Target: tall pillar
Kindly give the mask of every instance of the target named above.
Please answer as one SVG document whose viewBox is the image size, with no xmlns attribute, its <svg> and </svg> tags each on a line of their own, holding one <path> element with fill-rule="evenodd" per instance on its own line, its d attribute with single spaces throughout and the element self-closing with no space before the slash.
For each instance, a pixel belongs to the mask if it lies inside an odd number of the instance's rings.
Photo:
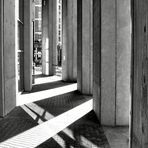
<svg viewBox="0 0 148 148">
<path fill-rule="evenodd" d="M 4 10 L 3 5 L 3 0 L 1 0 L 0 3 L 0 116 L 3 116 L 4 114 L 4 71 L 3 67 L 4 66 L 3 63 L 4 65 L 3 61 L 4 63 L 3 55 L 3 51 L 4 53 L 3 48 L 3 14 L 4 16 L 3 12 L 3 8 Z"/>
<path fill-rule="evenodd" d="M 4 86 L 5 96 L 4 100 L 5 106 L 4 108 L 5 114 L 9 113 L 16 105 L 16 56 L 15 52 L 16 48 L 15 47 L 15 39 L 16 35 L 15 34 L 15 25 L 18 25 L 16 24 L 15 23 L 15 1 L 11 0 L 7 0 L 9 1 L 3 1 L 4 3 L 4 31 L 3 29 L 4 33 L 3 44 L 4 44 L 3 48 L 4 56 Z"/>
<path fill-rule="evenodd" d="M 32 87 L 32 70 L 33 54 L 33 5 L 32 1 L 28 0 L 24 0 L 24 87 L 25 91 L 31 91 Z"/>
<path fill-rule="evenodd" d="M 1 0 L 0 3 L 0 12 L 1 10 L 0 17 L 0 48 L 0 61 L 1 59 L 0 66 L 0 110 L 0 116 L 3 116 L 10 112 L 16 105 L 16 60 L 16 56 L 15 35 L 15 26 L 16 28 L 15 19 L 15 1 L 11 0 L 6 0 L 8 1 Z"/>
<path fill-rule="evenodd" d="M 77 30 L 77 86 L 79 91 L 81 91 L 82 85 L 82 0 L 77 0 L 77 8 L 78 6 L 77 11 L 77 23 L 78 21 L 77 25 L 78 23 Z"/>
<path fill-rule="evenodd" d="M 52 35 L 53 41 L 53 60 L 54 72 L 55 75 L 56 71 L 56 66 L 58 65 L 58 61 L 57 57 L 58 59 L 57 54 L 58 54 L 57 47 L 57 0 L 53 0 L 53 37 Z"/>
<path fill-rule="evenodd" d="M 93 107 L 95 112 L 99 120 L 101 121 L 101 0 L 93 0 L 93 98 L 94 96 Z"/>
<path fill-rule="evenodd" d="M 131 1 L 129 0 L 124 1 L 122 0 L 116 0 L 117 5 L 116 12 L 117 12 L 116 25 L 117 32 L 116 37 L 116 82 L 116 125 L 128 125 L 129 123 L 130 110 L 131 98 L 131 92 L 130 88 L 131 88 L 130 84 L 131 74 L 131 31 Z"/>
<path fill-rule="evenodd" d="M 53 75 L 54 73 L 55 67 L 57 64 L 57 62 L 56 57 L 57 59 L 56 53 L 57 49 L 56 44 L 57 46 L 56 39 L 56 16 L 57 4 L 57 0 L 43 0 L 42 3 L 42 61 L 43 71 L 42 69 L 43 74 L 48 75 Z"/>
<path fill-rule="evenodd" d="M 130 88 L 130 78 L 131 72 L 130 74 L 131 58 L 131 25 L 130 0 L 126 1 L 118 0 L 102 0 L 101 3 L 94 1 L 94 27 L 94 38 L 93 36 L 94 44 L 93 58 L 94 68 L 94 72 L 93 76 L 94 82 L 94 108 L 96 113 L 102 124 L 115 126 L 116 125 L 129 125 L 130 103 L 131 99 Z M 101 4 L 101 9 L 96 10 L 100 7 Z M 97 21 L 101 18 L 101 21 Z M 100 42 L 97 42 L 99 38 Z M 100 66 L 101 68 L 101 74 L 100 71 Z M 99 57 L 101 53 L 101 58 Z M 125 11 L 125 13 L 122 12 Z"/>
<path fill-rule="evenodd" d="M 92 52 L 93 48 L 92 39 L 92 0 L 82 0 L 82 2 L 81 1 L 78 3 L 81 3 L 78 7 L 78 25 L 79 23 L 78 32 L 78 90 L 84 94 L 92 94 L 92 73 L 93 69 L 92 62 Z M 82 12 L 81 10 L 82 8 Z"/>
<path fill-rule="evenodd" d="M 133 59 L 132 64 L 133 62 L 132 71 L 132 110 L 131 115 L 132 113 L 131 124 L 131 148 L 147 148 L 148 146 L 148 1 L 144 0 L 138 1 L 140 0 L 132 0 L 133 16 L 132 15 L 133 21 L 133 25 L 132 23 L 133 31 L 133 50 L 132 55 Z"/>
<path fill-rule="evenodd" d="M 46 75 L 49 75 L 49 44 L 48 29 L 48 14 L 49 8 L 48 10 L 49 3 L 48 5 L 49 1 L 42 1 L 42 73 Z"/>
<path fill-rule="evenodd" d="M 62 3 L 63 21 L 63 40 L 62 57 L 62 79 L 65 81 L 77 81 L 77 1 L 75 0 L 64 0 Z"/>
<path fill-rule="evenodd" d="M 116 17 L 117 13 L 115 9 L 116 9 L 116 0 L 102 0 L 101 3 L 101 123 L 104 124 L 115 125 L 115 114 L 116 110 L 115 106 L 116 100 L 115 101 L 116 93 L 116 48 L 116 42 L 115 44 L 116 36 Z"/>
</svg>

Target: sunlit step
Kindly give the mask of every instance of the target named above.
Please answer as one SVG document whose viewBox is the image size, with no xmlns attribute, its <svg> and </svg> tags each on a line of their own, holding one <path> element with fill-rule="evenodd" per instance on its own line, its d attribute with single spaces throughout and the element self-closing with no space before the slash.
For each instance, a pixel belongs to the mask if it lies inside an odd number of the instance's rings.
<svg viewBox="0 0 148 148">
<path fill-rule="evenodd" d="M 17 99 L 17 103 L 16 101 L 17 106 L 18 106 L 29 103 L 45 99 L 53 97 L 67 93 L 77 90 L 77 83 L 73 83 L 75 84 L 71 84 L 64 86 L 52 89 L 42 91 L 36 92 L 25 94 L 19 95 Z"/>
<path fill-rule="evenodd" d="M 43 77 L 35 78 L 35 83 L 34 81 L 35 85 L 38 84 L 51 83 L 56 82 L 62 80 L 62 77 L 56 76 L 52 76 L 48 77 Z"/>
</svg>

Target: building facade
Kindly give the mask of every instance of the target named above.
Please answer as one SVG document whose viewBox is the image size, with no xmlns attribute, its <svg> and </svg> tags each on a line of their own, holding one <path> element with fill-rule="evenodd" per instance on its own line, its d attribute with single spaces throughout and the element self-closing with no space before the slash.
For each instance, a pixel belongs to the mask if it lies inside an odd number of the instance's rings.
<svg viewBox="0 0 148 148">
<path fill-rule="evenodd" d="M 34 27 L 34 40 L 37 41 L 41 42 L 42 38 L 42 0 L 35 0 L 35 15 L 34 24 L 35 22 Z"/>
</svg>

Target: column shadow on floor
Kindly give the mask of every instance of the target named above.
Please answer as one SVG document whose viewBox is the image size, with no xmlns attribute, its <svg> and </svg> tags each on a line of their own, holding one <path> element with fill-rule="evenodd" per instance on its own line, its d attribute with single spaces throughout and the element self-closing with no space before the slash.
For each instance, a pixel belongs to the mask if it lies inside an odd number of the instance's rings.
<svg viewBox="0 0 148 148">
<path fill-rule="evenodd" d="M 72 147 L 77 148 L 91 147 L 96 147 L 101 148 L 99 147 L 109 148 L 109 145 L 103 130 L 93 110 L 86 115 L 66 128 L 72 132 L 74 138 L 71 138 L 69 135 L 65 134 L 64 130 L 58 133 L 57 134 L 54 138 L 51 138 L 45 142 L 41 144 L 38 148 L 48 148 L 49 146 L 58 148 L 63 147 L 63 144 L 59 145 L 57 141 L 60 143 L 59 136 L 64 142 L 64 147 L 68 148 Z M 86 96 L 82 95 L 77 91 L 73 91 L 75 92 L 67 93 L 67 94 L 56 97 L 56 99 L 52 98 L 50 100 L 46 99 L 44 102 L 40 101 L 34 103 L 39 107 L 41 107 L 45 111 L 43 117 L 42 115 L 42 120 L 48 120 L 48 117 L 45 117 L 45 112 L 47 112 L 51 114 L 51 115 L 55 117 L 85 102 L 92 98 L 92 96 Z M 31 104 L 29 108 L 33 111 L 34 110 L 35 112 L 34 104 L 32 107 Z M 33 110 L 31 108 L 34 108 Z"/>
<path fill-rule="evenodd" d="M 70 148 L 72 147 L 77 148 L 110 148 L 109 144 L 107 140 L 103 130 L 93 111 L 92 111 L 71 125 L 66 128 L 71 131 L 73 135 L 73 138 L 66 133 L 65 134 L 65 130 L 64 130 L 60 132 L 56 135 L 40 145 L 36 148 L 46 148 L 50 147 L 57 148 L 63 148 L 61 147 Z M 64 144 L 63 142 L 64 140 Z"/>
<path fill-rule="evenodd" d="M 93 96 L 87 96 L 81 95 L 78 91 L 75 91 L 68 93 L 49 98 L 31 103 L 16 107 L 11 113 L 7 115 L 4 119 L 0 120 L 0 143 L 10 139 L 11 138 L 32 129 L 33 127 L 38 128 L 38 126 L 42 125 L 42 123 L 45 123 L 73 109 L 73 108 L 77 108 L 78 106 L 83 104 L 93 98 L 91 97 Z M 60 131 L 54 136 L 45 141 L 41 144 L 36 147 L 43 148 L 59 148 L 63 147 L 70 148 L 72 147 L 77 148 L 94 147 L 98 148 L 102 147 L 103 148 L 109 148 L 109 145 L 102 128 L 93 111 L 91 111 L 86 115 L 73 123 L 61 131 Z M 37 91 L 44 90 L 44 85 L 47 88 L 51 88 L 46 85 L 46 84 L 41 86 L 43 87 L 39 89 L 39 85 L 35 90 L 32 91 Z M 64 85 L 59 82 L 57 84 L 53 84 L 53 86 L 59 86 Z M 18 141 L 14 141 L 18 143 L 20 142 Z M 23 145 L 26 142 L 24 141 Z M 28 110 L 24 110 L 24 108 L 26 109 Z M 29 111 L 29 115 L 28 113 L 27 111 Z M 67 131 L 64 130 L 68 130 L 67 134 Z"/>
</svg>

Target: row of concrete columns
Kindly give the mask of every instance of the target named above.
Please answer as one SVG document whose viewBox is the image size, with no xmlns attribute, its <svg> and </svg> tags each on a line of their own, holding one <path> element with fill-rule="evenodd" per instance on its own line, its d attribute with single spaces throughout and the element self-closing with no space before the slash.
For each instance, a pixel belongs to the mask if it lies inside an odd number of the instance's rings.
<svg viewBox="0 0 148 148">
<path fill-rule="evenodd" d="M 3 116 L 10 112 L 16 105 L 16 100 L 18 93 L 18 71 L 17 67 L 18 57 L 17 53 L 18 49 L 17 43 L 18 41 L 18 36 L 17 38 L 18 32 L 17 33 L 18 27 L 18 22 L 17 24 L 18 16 L 19 4 L 17 0 L 16 1 L 12 0 L 6 0 L 8 1 L 1 0 L 0 3 L 0 47 L 1 45 L 0 52 L 0 83 L 0 116 Z M 32 5 L 32 1 L 24 1 L 24 87 L 25 91 L 30 91 L 32 88 L 32 61 L 33 41 L 33 23 L 32 25 L 33 20 Z"/>
<path fill-rule="evenodd" d="M 131 96 L 130 91 L 130 83 L 131 45 L 131 33 L 130 0 L 126 1 L 120 1 L 114 0 L 110 1 L 106 0 L 102 1 L 81 0 L 77 1 L 77 3 L 71 0 L 63 1 L 63 66 L 64 73 L 63 74 L 63 80 L 74 80 L 75 78 L 73 74 L 74 68 L 76 66 L 74 61 L 76 60 L 75 55 L 77 49 L 77 76 L 78 90 L 84 94 L 94 94 L 94 108 L 98 117 L 103 125 L 129 125 L 129 113 Z M 77 10 L 78 15 L 74 14 L 74 9 Z M 124 15 L 121 10 L 127 10 Z M 77 29 L 75 24 L 78 24 Z M 76 33 L 77 35 L 77 43 L 76 40 Z M 75 19 L 74 23 L 71 22 Z M 77 48 L 73 48 L 77 45 Z"/>
<path fill-rule="evenodd" d="M 81 22 L 77 22 L 77 1 L 69 0 L 65 0 L 62 5 L 63 7 L 63 19 L 62 17 L 63 23 L 63 32 L 62 63 L 62 79 L 65 81 L 71 81 L 73 82 L 78 80 L 78 90 L 79 90 L 83 93 L 88 94 L 92 94 L 92 39 L 92 0 L 90 1 L 82 1 L 83 4 L 78 6 L 83 8 L 82 9 L 82 14 L 83 14 Z M 52 41 L 56 41 L 56 32 L 55 28 L 52 28 L 57 25 L 53 23 L 56 19 L 55 15 L 56 9 L 55 10 L 56 3 L 51 0 L 48 1 L 44 0 L 43 3 L 43 15 L 43 38 L 42 42 L 43 52 L 43 74 L 49 75 L 53 75 L 54 73 L 55 65 L 57 64 L 56 59 L 56 51 L 57 51 L 55 47 L 56 43 Z M 80 42 L 78 33 L 82 31 L 82 40 L 80 39 L 82 43 L 77 43 Z M 82 24 L 82 28 L 79 29 L 81 30 L 77 30 L 77 24 L 81 24 L 80 23 Z M 82 44 L 82 48 L 80 47 L 81 45 L 79 44 Z M 78 54 L 77 51 L 77 47 L 78 49 Z"/>
<path fill-rule="evenodd" d="M 62 79 L 65 81 L 77 81 L 78 85 L 78 90 L 84 94 L 94 94 L 94 109 L 102 124 L 117 125 L 127 125 L 129 120 L 130 83 L 130 49 L 130 2 L 128 1 L 124 2 L 115 0 L 110 1 L 106 0 L 102 2 L 95 0 L 80 0 L 76 1 L 70 0 L 63 0 L 63 59 L 62 64 L 63 68 Z M 56 64 L 56 18 L 56 1 L 50 0 L 44 0 L 43 5 L 43 73 L 47 75 L 54 75 L 54 68 Z M 32 39 L 33 37 L 32 22 L 33 16 L 32 11 L 32 2 L 24 1 L 24 44 L 24 59 L 25 75 L 24 73 L 25 90 L 30 91 L 32 87 L 32 53 L 33 43 Z M 9 44 L 5 43 L 4 52 L 5 59 L 9 59 L 3 64 L 5 68 L 6 83 L 4 87 L 7 87 L 6 91 L 12 92 L 10 96 L 14 98 L 10 100 L 5 105 L 15 106 L 16 91 L 16 87 L 12 87 L 10 86 L 16 84 L 16 69 L 15 71 L 16 64 L 15 44 L 15 31 L 12 33 L 14 37 L 10 38 L 12 36 L 7 36 L 7 30 L 8 29 L 4 29 L 6 35 L 4 41 L 7 42 L 9 38 L 13 42 L 11 48 L 14 46 L 12 55 L 7 49 L 10 50 Z M 8 12 L 5 15 L 6 22 L 4 22 L 6 28 L 8 27 L 11 31 L 13 25 L 9 26 L 13 22 L 7 23 L 13 20 L 7 18 Z M 126 15 L 121 14 L 121 9 L 127 9 Z M 9 98 L 10 93 L 7 92 L 5 98 Z M 13 3 L 7 4 L 10 8 Z M 4 5 L 5 10 L 10 9 Z M 14 9 L 12 6 L 9 11 Z M 12 18 L 15 18 L 15 14 Z"/>
<path fill-rule="evenodd" d="M 130 14 L 130 1 L 121 1 L 113 0 L 110 2 L 107 0 L 101 2 L 99 1 L 81 0 L 77 1 L 69 0 L 65 0 L 63 3 L 63 40 L 62 69 L 63 67 L 62 76 L 63 81 L 77 81 L 78 85 L 78 90 L 84 94 L 94 94 L 94 107 L 98 116 L 103 124 L 116 125 L 128 125 L 129 121 L 130 93 L 130 57 L 131 53 Z M 47 34 L 53 34 L 53 30 L 49 32 L 49 21 L 51 25 L 54 20 L 47 17 L 43 20 L 47 21 L 46 28 L 43 23 L 43 31 L 45 28 L 45 36 L 43 40 L 43 45 L 45 42 L 45 48 L 49 44 L 49 40 L 54 39 Z M 50 43 L 49 48 L 44 50 L 49 52 L 49 55 L 45 54 L 48 59 L 49 65 L 46 63 L 45 65 L 50 69 L 52 69 L 50 74 L 53 75 L 53 53 L 56 49 L 52 49 L 53 44 Z M 54 11 L 51 12 L 50 8 L 52 4 L 46 6 L 48 10 L 53 15 Z M 124 16 L 121 10 L 123 10 L 126 9 L 126 13 Z M 42 10 L 46 12 L 46 17 L 48 14 L 46 8 Z"/>
<path fill-rule="evenodd" d="M 62 68 L 63 72 L 62 75 L 62 79 L 66 81 L 77 81 L 78 85 L 78 90 L 84 94 L 92 94 L 92 48 L 93 50 L 92 43 L 92 1 L 88 0 L 84 1 L 81 0 L 77 1 L 70 0 L 67 0 L 63 1 L 63 55 Z"/>
</svg>

